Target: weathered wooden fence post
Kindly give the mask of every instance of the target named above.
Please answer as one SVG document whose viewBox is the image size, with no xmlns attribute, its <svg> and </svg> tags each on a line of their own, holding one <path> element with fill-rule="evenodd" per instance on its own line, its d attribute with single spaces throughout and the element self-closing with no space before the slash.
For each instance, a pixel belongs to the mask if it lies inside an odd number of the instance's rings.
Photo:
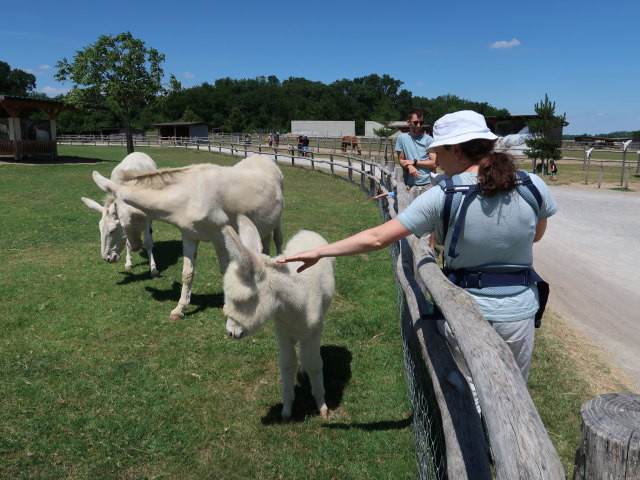
<svg viewBox="0 0 640 480">
<path fill-rule="evenodd" d="M 582 422 L 580 447 L 576 456 L 576 467 L 574 473 L 574 480 L 608 479 L 613 480 L 627 480 L 640 478 L 640 395 L 631 393 L 614 393 L 602 395 L 586 402 L 581 409 Z"/>
<path fill-rule="evenodd" d="M 602 179 L 603 177 L 603 168 L 604 168 L 602 164 L 599 166 L 598 183 L 598 188 L 601 188 Z"/>
<path fill-rule="evenodd" d="M 623 143 L 623 158 L 622 162 L 621 181 L 621 186 L 623 186 L 624 182 L 625 175 L 626 161 L 626 156 L 627 150 L 632 141 L 633 140 L 628 140 Z"/>
</svg>

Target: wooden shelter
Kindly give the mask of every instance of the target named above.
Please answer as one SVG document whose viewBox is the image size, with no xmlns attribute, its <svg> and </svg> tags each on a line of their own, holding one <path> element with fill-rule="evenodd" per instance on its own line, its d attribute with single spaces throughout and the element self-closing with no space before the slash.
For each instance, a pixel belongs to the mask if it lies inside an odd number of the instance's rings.
<svg viewBox="0 0 640 480">
<path fill-rule="evenodd" d="M 24 155 L 50 155 L 54 161 L 57 157 L 56 128 L 56 119 L 61 110 L 70 110 L 75 109 L 57 101 L 44 99 L 35 99 L 17 96 L 0 94 L 0 156 L 10 156 L 17 160 L 21 160 Z M 50 121 L 30 121 L 27 117 L 34 110 L 44 110 Z"/>
<path fill-rule="evenodd" d="M 205 138 L 208 137 L 208 125 L 203 122 L 169 122 L 165 123 L 154 124 L 158 129 L 158 133 L 160 137 L 184 137 L 188 138 L 195 137 L 201 137 Z"/>
</svg>

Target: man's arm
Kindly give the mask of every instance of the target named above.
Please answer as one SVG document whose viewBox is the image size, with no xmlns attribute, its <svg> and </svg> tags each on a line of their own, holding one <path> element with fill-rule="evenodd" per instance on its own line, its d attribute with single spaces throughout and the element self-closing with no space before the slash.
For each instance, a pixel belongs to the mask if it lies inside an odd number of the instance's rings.
<svg viewBox="0 0 640 480">
<path fill-rule="evenodd" d="M 398 155 L 398 162 L 401 167 L 407 169 L 409 174 L 415 177 L 419 177 L 419 173 L 415 165 L 413 160 L 408 160 L 405 155 L 403 151 L 397 151 Z"/>
<path fill-rule="evenodd" d="M 424 168 L 428 168 L 434 170 L 436 169 L 437 165 L 436 154 L 434 153 L 429 153 L 428 157 L 430 157 L 428 159 L 418 160 L 416 164 L 416 165 L 421 167 Z"/>
</svg>

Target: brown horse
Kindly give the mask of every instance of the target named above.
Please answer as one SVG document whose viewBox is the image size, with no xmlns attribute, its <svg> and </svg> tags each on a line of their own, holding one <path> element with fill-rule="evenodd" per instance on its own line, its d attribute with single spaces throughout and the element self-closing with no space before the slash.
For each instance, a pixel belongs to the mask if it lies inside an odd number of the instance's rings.
<svg viewBox="0 0 640 480">
<path fill-rule="evenodd" d="M 351 147 L 351 151 L 357 151 L 358 154 L 361 154 L 361 151 L 359 143 L 359 138 L 356 136 L 343 136 L 342 139 L 341 148 L 343 153 L 346 153 L 347 147 Z"/>
</svg>

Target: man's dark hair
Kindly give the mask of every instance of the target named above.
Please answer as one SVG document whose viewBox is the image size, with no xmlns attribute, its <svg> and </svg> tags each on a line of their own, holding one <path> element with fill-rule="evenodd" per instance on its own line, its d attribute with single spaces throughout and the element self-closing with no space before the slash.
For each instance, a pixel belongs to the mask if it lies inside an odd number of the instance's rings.
<svg viewBox="0 0 640 480">
<path fill-rule="evenodd" d="M 410 120 L 411 118 L 414 114 L 419 118 L 423 118 L 424 116 L 424 114 L 422 110 L 420 109 L 413 109 L 408 113 L 407 120 Z"/>
</svg>

